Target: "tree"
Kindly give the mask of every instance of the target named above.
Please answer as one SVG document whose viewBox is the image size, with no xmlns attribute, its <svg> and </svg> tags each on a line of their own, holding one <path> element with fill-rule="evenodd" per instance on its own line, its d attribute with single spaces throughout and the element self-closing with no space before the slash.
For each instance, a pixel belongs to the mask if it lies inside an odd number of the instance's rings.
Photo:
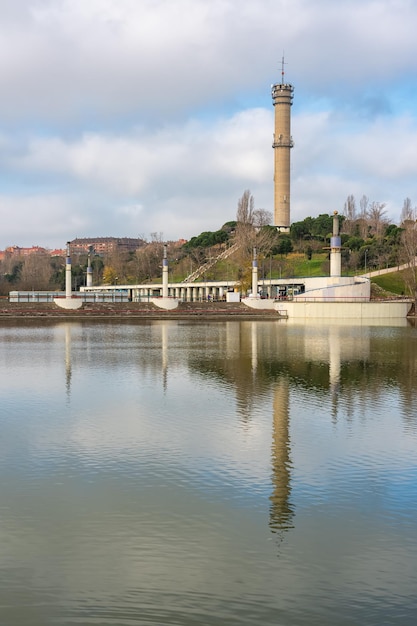
<svg viewBox="0 0 417 626">
<path fill-rule="evenodd" d="M 236 220 L 235 241 L 238 245 L 238 250 L 235 257 L 239 266 L 241 287 L 243 291 L 245 288 L 247 277 L 251 275 L 251 264 L 254 247 L 257 250 L 258 262 L 262 263 L 263 259 L 270 253 L 278 238 L 278 233 L 276 228 L 267 224 L 272 220 L 272 216 L 268 212 L 263 209 L 254 210 L 255 203 L 254 199 L 249 190 L 245 190 L 242 196 L 238 201 Z"/>
<path fill-rule="evenodd" d="M 414 219 L 414 215 L 415 211 L 412 206 L 411 199 L 407 197 L 407 198 L 404 199 L 403 205 L 401 213 L 401 224 L 404 224 L 409 221 L 415 221 Z"/>
<path fill-rule="evenodd" d="M 52 269 L 49 255 L 45 254 L 31 254 L 25 258 L 21 268 L 19 286 L 23 290 L 48 290 L 50 287 L 51 279 L 53 270 Z"/>
<path fill-rule="evenodd" d="M 254 198 L 249 190 L 245 190 L 242 195 L 238 202 L 237 212 L 236 219 L 238 224 L 246 224 L 253 225 L 254 221 Z"/>
<path fill-rule="evenodd" d="M 345 203 L 344 208 L 344 214 L 345 218 L 344 223 L 344 231 L 350 235 L 352 235 L 356 226 L 356 221 L 357 217 L 356 210 L 356 203 L 354 195 L 349 195 Z"/>
<path fill-rule="evenodd" d="M 104 267 L 103 274 L 103 283 L 113 285 L 117 282 L 118 276 L 116 271 L 113 266 L 107 265 Z"/>
<path fill-rule="evenodd" d="M 237 222 L 236 228 L 235 239 L 239 246 L 240 260 L 240 264 L 244 266 L 251 257 L 253 248 L 256 246 L 256 230 L 254 224 L 254 199 L 249 190 L 245 190 L 238 202 L 236 218 Z"/>
<path fill-rule="evenodd" d="M 313 218 L 310 217 L 298 222 L 294 222 L 291 224 L 290 231 L 291 237 L 293 241 L 300 241 L 307 238 L 311 238 L 312 234 L 312 222 Z"/>
<path fill-rule="evenodd" d="M 192 237 L 190 240 L 183 245 L 183 249 L 187 251 L 200 247 L 205 248 L 211 247 L 225 242 L 229 239 L 229 235 L 227 231 L 222 228 L 222 229 L 213 232 L 211 231 L 206 231 L 197 236 Z"/>
<path fill-rule="evenodd" d="M 293 246 L 291 240 L 289 236 L 284 234 L 280 234 L 276 245 L 273 247 L 272 252 L 274 254 L 279 254 L 282 256 L 286 256 L 293 251 Z"/>
<path fill-rule="evenodd" d="M 363 239 L 367 238 L 368 232 L 368 227 L 367 218 L 369 202 L 369 198 L 365 195 L 363 195 L 360 200 L 360 210 L 358 220 L 358 235 Z"/>
<path fill-rule="evenodd" d="M 14 258 L 11 254 L 6 252 L 3 260 L 1 264 L 1 274 L 9 284 L 15 285 L 18 282 L 23 264 L 22 260 Z"/>
<path fill-rule="evenodd" d="M 414 300 L 414 305 L 417 310 L 417 227 L 417 208 L 407 210 L 408 219 L 403 222 L 402 243 L 402 261 L 408 266 L 404 273 L 404 279 L 410 292 L 410 293 Z"/>
<path fill-rule="evenodd" d="M 255 226 L 259 228 L 265 226 L 270 225 L 272 221 L 272 213 L 264 209 L 257 209 L 253 211 L 253 222 Z"/>
<path fill-rule="evenodd" d="M 134 266 L 134 272 L 136 276 L 136 280 L 139 282 L 149 280 L 155 278 L 160 277 L 162 273 L 161 267 L 163 255 L 163 243 L 154 240 L 143 247 L 137 249 L 133 260 Z"/>
<path fill-rule="evenodd" d="M 388 222 L 387 221 L 385 208 L 386 204 L 378 202 L 372 202 L 367 212 L 367 216 L 369 223 L 370 228 L 370 232 L 377 237 L 381 236 L 383 230 L 386 226 Z"/>
<path fill-rule="evenodd" d="M 312 233 L 314 237 L 320 238 L 324 240 L 332 233 L 333 227 L 333 216 L 326 214 L 321 214 L 313 220 L 312 229 Z M 340 216 L 341 218 L 344 216 Z"/>
</svg>

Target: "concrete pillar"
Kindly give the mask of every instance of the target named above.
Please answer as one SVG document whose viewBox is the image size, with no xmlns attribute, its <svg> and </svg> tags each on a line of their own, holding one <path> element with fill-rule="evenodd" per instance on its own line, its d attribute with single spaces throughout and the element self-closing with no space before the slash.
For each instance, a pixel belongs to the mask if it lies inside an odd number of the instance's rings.
<svg viewBox="0 0 417 626">
<path fill-rule="evenodd" d="M 163 265 L 162 286 L 162 297 L 167 298 L 168 296 L 168 269 L 167 250 L 167 246 L 168 245 L 164 244 L 163 261 Z"/>
<path fill-rule="evenodd" d="M 66 298 L 72 298 L 72 270 L 70 252 L 70 242 L 67 242 L 66 257 L 66 270 L 65 274 Z"/>
<path fill-rule="evenodd" d="M 258 290 L 258 272 L 257 257 L 257 253 L 256 248 L 253 248 L 252 274 L 252 292 L 251 296 L 255 298 L 259 297 Z"/>
<path fill-rule="evenodd" d="M 333 223 L 333 234 L 331 238 L 330 266 L 330 277 L 341 277 L 341 239 L 339 235 L 339 223 L 338 212 L 334 210 Z"/>
<path fill-rule="evenodd" d="M 92 287 L 93 283 L 93 272 L 91 264 L 91 255 L 89 252 L 88 257 L 87 269 L 86 280 L 86 286 L 88 287 Z"/>
</svg>

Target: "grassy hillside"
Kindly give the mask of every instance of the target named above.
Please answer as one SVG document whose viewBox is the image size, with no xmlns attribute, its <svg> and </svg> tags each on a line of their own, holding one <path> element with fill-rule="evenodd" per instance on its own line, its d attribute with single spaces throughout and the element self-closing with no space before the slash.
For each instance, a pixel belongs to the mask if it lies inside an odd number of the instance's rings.
<svg viewBox="0 0 417 626">
<path fill-rule="evenodd" d="M 329 275 L 330 267 L 328 252 L 315 252 L 310 260 L 302 252 L 295 252 L 284 255 L 277 254 L 271 257 L 262 258 L 262 255 L 258 259 L 258 279 L 304 277 L 315 277 Z M 241 279 L 245 276 L 250 282 L 251 260 L 247 260 L 245 267 L 241 267 L 241 259 L 235 254 L 228 258 L 220 261 L 206 271 L 200 280 L 228 280 L 232 281 Z M 375 285 L 380 297 L 385 291 L 387 296 L 391 294 L 399 295 L 410 295 L 402 272 L 394 272 L 373 278 L 371 282 Z M 174 282 L 180 282 L 189 274 L 192 269 L 196 269 L 198 265 L 195 261 L 191 264 L 187 256 L 180 262 L 171 266 L 170 279 Z M 216 250 L 212 253 L 214 257 L 220 252 Z M 342 275 L 347 275 L 346 271 L 342 268 Z"/>
<path fill-rule="evenodd" d="M 399 295 L 409 295 L 409 292 L 403 276 L 403 272 L 395 272 L 372 278 L 371 282 L 377 285 L 382 289 L 387 292 L 392 293 Z"/>
</svg>

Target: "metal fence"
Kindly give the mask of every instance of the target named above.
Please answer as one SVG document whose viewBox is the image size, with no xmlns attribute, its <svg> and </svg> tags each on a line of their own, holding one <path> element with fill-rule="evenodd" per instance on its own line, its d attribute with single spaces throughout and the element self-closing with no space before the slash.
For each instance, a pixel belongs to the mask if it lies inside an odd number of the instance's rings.
<svg viewBox="0 0 417 626">
<path fill-rule="evenodd" d="M 8 298 L 10 303 L 52 303 L 55 299 L 66 298 L 66 292 L 47 292 L 25 291 L 11 291 Z M 71 297 L 79 299 L 83 302 L 95 303 L 128 302 L 129 300 L 129 293 L 122 291 L 108 291 L 96 292 L 73 293 Z"/>
</svg>

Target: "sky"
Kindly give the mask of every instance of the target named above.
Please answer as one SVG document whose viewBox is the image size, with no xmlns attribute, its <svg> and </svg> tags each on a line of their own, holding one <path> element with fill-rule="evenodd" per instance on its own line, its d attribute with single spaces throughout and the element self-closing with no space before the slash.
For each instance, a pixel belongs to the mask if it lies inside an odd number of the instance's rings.
<svg viewBox="0 0 417 626">
<path fill-rule="evenodd" d="M 167 241 L 215 230 L 236 217 L 237 201 L 247 188 L 254 195 L 255 207 L 273 212 L 273 114 L 271 85 L 280 81 L 284 54 L 285 81 L 294 85 L 291 164 L 291 222 L 343 209 L 348 195 L 384 203 L 388 220 L 398 224 L 405 197 L 417 205 L 417 3 L 413 0 L 151 0 L 0 0 L 0 250 L 11 245 L 55 248 L 76 237 L 140 237 L 150 240 L 153 232 Z"/>
</svg>

